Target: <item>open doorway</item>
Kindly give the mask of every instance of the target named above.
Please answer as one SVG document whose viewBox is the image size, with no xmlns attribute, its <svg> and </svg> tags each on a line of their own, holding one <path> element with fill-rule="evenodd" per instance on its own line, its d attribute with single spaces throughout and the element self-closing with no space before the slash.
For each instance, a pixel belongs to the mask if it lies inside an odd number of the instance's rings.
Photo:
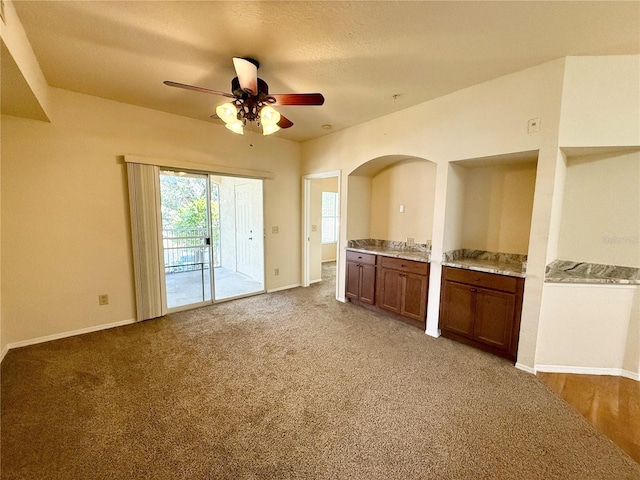
<svg viewBox="0 0 640 480">
<path fill-rule="evenodd" d="M 306 287 L 314 283 L 320 282 L 329 274 L 335 277 L 337 269 L 339 240 L 340 236 L 340 171 L 333 171 L 303 177 L 303 236 L 303 280 L 302 285 Z"/>
<path fill-rule="evenodd" d="M 164 295 L 163 309 L 167 312 L 191 308 L 216 302 L 264 292 L 264 261 L 262 180 L 169 170 L 161 170 L 160 175 L 160 190 L 162 250 L 164 273 L 162 280 Z"/>
</svg>

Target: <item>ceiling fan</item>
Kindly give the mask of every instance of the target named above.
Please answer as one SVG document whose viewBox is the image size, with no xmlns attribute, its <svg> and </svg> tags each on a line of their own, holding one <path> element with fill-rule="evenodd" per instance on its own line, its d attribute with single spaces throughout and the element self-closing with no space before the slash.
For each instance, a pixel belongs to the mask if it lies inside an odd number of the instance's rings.
<svg viewBox="0 0 640 480">
<path fill-rule="evenodd" d="M 231 83 L 232 94 L 197 86 L 170 81 L 163 81 L 166 85 L 204 93 L 227 97 L 233 100 L 218 106 L 212 118 L 219 118 L 223 120 L 227 128 L 238 134 L 242 134 L 248 122 L 255 122 L 262 127 L 263 135 L 269 135 L 281 129 L 290 128 L 294 124 L 272 107 L 275 106 L 294 106 L 321 105 L 325 102 L 323 95 L 319 93 L 303 93 L 269 94 L 267 82 L 257 77 L 259 62 L 251 58 L 232 57 L 236 74 Z"/>
</svg>

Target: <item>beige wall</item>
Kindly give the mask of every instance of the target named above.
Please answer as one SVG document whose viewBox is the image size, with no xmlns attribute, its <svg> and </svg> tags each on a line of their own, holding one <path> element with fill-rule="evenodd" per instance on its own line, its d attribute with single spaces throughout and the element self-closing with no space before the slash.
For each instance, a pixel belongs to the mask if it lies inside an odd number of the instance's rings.
<svg viewBox="0 0 640 480">
<path fill-rule="evenodd" d="M 9 116 L 2 117 L 2 256 L 3 342 L 10 343 L 132 319 L 135 315 L 131 244 L 129 224 L 126 172 L 121 156 L 128 153 L 238 168 L 273 171 L 274 177 L 264 182 L 266 237 L 267 290 L 300 283 L 300 191 L 299 144 L 281 139 L 252 135 L 234 136 L 221 126 L 51 88 L 51 124 Z M 97 295 L 109 293 L 109 306 L 98 306 Z M 279 225 L 279 234 L 271 234 L 271 225 Z M 273 267 L 280 268 L 280 277 L 273 276 Z"/>
<path fill-rule="evenodd" d="M 527 254 L 531 223 L 536 173 L 536 163 L 527 162 L 522 164 L 496 165 L 468 169 L 464 183 L 464 199 L 461 242 L 464 249 L 465 248 L 507 253 Z"/>
<path fill-rule="evenodd" d="M 344 193 L 342 196 L 340 210 L 341 208 L 341 225 L 347 228 L 341 228 L 340 236 L 341 244 L 346 246 L 346 239 L 353 240 L 358 239 L 369 238 L 371 230 L 370 226 L 371 210 L 371 200 L 372 192 L 371 177 L 367 176 L 351 176 L 342 179 L 347 182 L 349 187 L 347 201 L 344 201 Z M 348 208 L 348 216 L 344 214 Z M 344 256 L 344 252 L 340 252 L 340 256 Z M 351 219 L 346 223 L 345 218 Z M 342 278 L 338 275 L 338 282 Z"/>
<path fill-rule="evenodd" d="M 611 153 L 590 155 L 568 158 L 558 245 L 558 258 L 565 260 L 635 267 L 640 269 L 640 151 L 630 153 Z"/>
<path fill-rule="evenodd" d="M 442 215 L 448 210 L 447 200 L 448 166 L 450 161 L 487 157 L 515 152 L 538 151 L 538 167 L 536 175 L 536 193 L 533 204 L 531 233 L 529 239 L 529 263 L 518 362 L 533 366 L 546 257 L 550 213 L 557 160 L 558 143 L 557 139 L 564 72 L 564 58 L 475 86 L 416 106 L 303 144 L 303 173 L 310 174 L 342 168 L 345 173 L 341 188 L 343 203 L 342 222 L 347 228 L 341 242 L 338 278 L 338 292 L 344 292 L 344 246 L 347 239 L 360 238 L 370 231 L 363 217 L 370 218 L 370 208 L 365 202 L 366 195 L 355 194 L 354 190 L 367 190 L 366 177 L 348 175 L 371 160 L 388 156 L 418 157 L 437 163 L 434 205 L 441 208 L 434 211 L 427 331 L 434 336 L 438 334 L 438 305 L 440 290 L 441 260 L 447 221 Z M 541 118 L 541 132 L 527 134 L 527 121 L 532 118 Z M 415 126 L 407 130 L 407 124 Z"/>
<path fill-rule="evenodd" d="M 638 112 L 640 101 L 640 56 L 567 57 L 561 111 L 562 112 L 559 136 L 560 147 L 586 146 L 587 147 L 640 145 L 640 116 Z"/>
<path fill-rule="evenodd" d="M 436 171 L 436 165 L 432 162 L 419 159 L 411 159 L 398 162 L 384 169 L 372 177 L 371 202 L 370 238 L 400 241 L 406 241 L 409 236 L 417 243 L 431 242 L 433 219 Z M 400 214 L 400 205 L 404 205 L 404 212 Z"/>
<path fill-rule="evenodd" d="M 442 250 L 462 247 L 462 235 L 454 223 L 463 221 L 463 212 L 450 202 L 464 197 L 464 175 L 449 166 L 452 161 L 487 157 L 517 152 L 538 151 L 538 160 L 530 219 L 531 225 L 528 241 L 528 263 L 518 358 L 518 364 L 527 369 L 535 366 L 545 269 L 549 255 L 557 251 L 559 207 L 562 203 L 564 162 L 559 146 L 619 145 L 640 145 L 637 94 L 637 66 L 640 56 L 561 59 L 487 82 L 303 144 L 303 174 L 310 174 L 342 168 L 345 173 L 341 190 L 343 202 L 341 222 L 345 227 L 340 246 L 345 246 L 347 239 L 362 238 L 369 231 L 362 215 L 371 215 L 370 207 L 366 204 L 367 177 L 348 175 L 371 160 L 387 156 L 409 156 L 427 159 L 437 164 L 432 256 L 427 324 L 427 333 L 437 335 Z M 341 247 L 337 291 L 344 292 L 344 254 Z M 534 118 L 540 118 L 540 132 L 527 134 L 527 121 Z M 609 75 L 610 65 L 617 72 L 631 72 L 631 75 Z M 600 128 L 595 133 L 589 123 L 594 116 Z"/>
<path fill-rule="evenodd" d="M 590 369 L 611 374 L 625 374 L 631 378 L 640 379 L 639 359 L 640 355 L 640 287 L 629 286 L 546 284 L 544 288 L 536 363 L 536 368 L 542 371 L 573 371 L 577 373 L 586 372 Z"/>
</svg>

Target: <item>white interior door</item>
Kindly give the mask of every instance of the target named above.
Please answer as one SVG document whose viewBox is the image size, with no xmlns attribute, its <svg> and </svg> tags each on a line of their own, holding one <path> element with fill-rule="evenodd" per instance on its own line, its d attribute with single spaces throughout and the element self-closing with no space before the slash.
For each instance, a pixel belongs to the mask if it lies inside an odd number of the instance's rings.
<svg viewBox="0 0 640 480">
<path fill-rule="evenodd" d="M 254 236 L 257 242 L 259 239 L 259 235 L 254 235 L 253 214 L 252 210 L 251 187 L 249 184 L 235 185 L 236 227 L 236 238 L 237 272 L 241 273 L 250 277 L 252 276 Z"/>
</svg>

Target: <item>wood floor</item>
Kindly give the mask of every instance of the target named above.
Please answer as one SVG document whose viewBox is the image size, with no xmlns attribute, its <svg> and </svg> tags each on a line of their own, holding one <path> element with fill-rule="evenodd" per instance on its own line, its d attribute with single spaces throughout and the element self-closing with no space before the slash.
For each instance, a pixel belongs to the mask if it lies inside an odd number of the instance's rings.
<svg viewBox="0 0 640 480">
<path fill-rule="evenodd" d="M 585 375 L 546 373 L 538 372 L 537 376 L 564 399 L 637 462 L 640 463 L 640 382 L 623 377 L 599 375 Z"/>
</svg>

